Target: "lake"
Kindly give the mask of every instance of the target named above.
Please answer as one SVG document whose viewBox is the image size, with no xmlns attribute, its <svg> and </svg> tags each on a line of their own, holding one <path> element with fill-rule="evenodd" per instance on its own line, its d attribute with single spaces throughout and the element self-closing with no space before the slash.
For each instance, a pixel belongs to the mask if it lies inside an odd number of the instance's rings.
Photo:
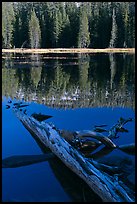
<svg viewBox="0 0 137 204">
<path fill-rule="evenodd" d="M 9 53 L 2 56 L 2 159 L 13 156 L 30 155 L 39 155 L 44 153 L 44 151 L 33 138 L 14 114 L 12 110 L 13 104 L 17 102 L 22 102 L 29 105 L 22 110 L 26 109 L 28 115 L 35 113 L 40 113 L 53 116 L 46 121 L 51 122 L 61 129 L 69 130 L 73 131 L 78 130 L 92 130 L 95 125 L 107 124 L 106 129 L 109 129 L 116 124 L 120 117 L 127 119 L 133 117 L 133 122 L 129 122 L 124 126 L 129 132 L 118 133 L 118 138 L 113 141 L 118 145 L 129 144 L 135 142 L 135 55 L 133 54 L 44 54 L 39 55 L 35 54 L 11 54 Z M 11 168 L 2 168 L 2 202 L 83 202 L 87 201 L 92 202 L 100 202 L 101 200 L 85 183 L 72 172 L 60 161 L 56 157 L 50 160 L 29 165 Z M 127 165 L 126 161 L 131 164 L 133 173 L 129 180 L 130 185 L 134 184 L 135 173 L 134 169 L 135 165 L 135 156 L 131 155 L 119 150 L 114 150 L 109 155 L 114 161 L 122 159 L 123 165 Z"/>
</svg>

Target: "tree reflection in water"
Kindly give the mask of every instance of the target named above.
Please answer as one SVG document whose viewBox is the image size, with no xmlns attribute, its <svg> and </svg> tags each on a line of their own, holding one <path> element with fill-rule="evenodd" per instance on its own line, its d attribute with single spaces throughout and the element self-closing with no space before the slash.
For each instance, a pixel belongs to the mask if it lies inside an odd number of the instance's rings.
<svg viewBox="0 0 137 204">
<path fill-rule="evenodd" d="M 27 101 L 33 101 L 35 100 L 39 103 L 43 103 L 48 106 L 64 108 L 89 107 L 130 107 L 134 108 L 135 102 L 134 88 L 135 64 L 135 56 L 126 54 L 107 54 L 85 55 L 85 54 L 58 56 L 49 56 L 49 59 L 41 55 L 17 55 L 15 56 L 6 54 L 8 55 L 3 56 L 2 67 L 2 92 L 3 96 L 20 99 L 24 98 Z"/>
</svg>

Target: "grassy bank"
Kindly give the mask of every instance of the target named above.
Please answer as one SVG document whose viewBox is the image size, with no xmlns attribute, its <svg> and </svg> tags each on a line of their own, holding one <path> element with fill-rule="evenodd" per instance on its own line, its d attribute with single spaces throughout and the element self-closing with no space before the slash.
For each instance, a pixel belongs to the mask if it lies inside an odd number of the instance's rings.
<svg viewBox="0 0 137 204">
<path fill-rule="evenodd" d="M 135 48 L 112 48 L 100 49 L 96 49 L 80 48 L 63 48 L 47 49 L 26 49 L 17 48 L 15 49 L 2 49 L 2 53 L 37 53 L 41 54 L 52 53 L 135 53 Z"/>
</svg>

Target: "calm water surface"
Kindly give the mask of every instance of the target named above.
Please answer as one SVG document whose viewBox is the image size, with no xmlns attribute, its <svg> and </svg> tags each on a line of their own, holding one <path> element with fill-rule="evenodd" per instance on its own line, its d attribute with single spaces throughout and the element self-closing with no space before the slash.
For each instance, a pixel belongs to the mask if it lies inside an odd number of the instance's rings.
<svg viewBox="0 0 137 204">
<path fill-rule="evenodd" d="M 12 110 L 13 103 L 21 101 L 29 105 L 26 109 L 28 114 L 37 113 L 41 113 L 54 116 L 46 121 L 53 122 L 59 129 L 76 130 L 93 129 L 94 125 L 107 124 L 108 129 L 114 125 L 120 117 L 127 118 L 135 118 L 135 110 L 134 112 L 135 100 L 134 80 L 135 72 L 135 56 L 126 54 L 124 55 L 117 54 L 109 55 L 105 54 L 85 55 L 14 55 L 9 54 L 3 55 L 2 68 L 2 158 L 18 155 L 40 155 L 44 152 L 30 134 L 16 117 Z M 16 168 L 2 168 L 2 200 L 5 202 L 16 202 L 20 201 L 29 202 L 48 202 L 89 201 L 91 202 L 100 201 L 97 195 L 94 194 L 85 183 L 67 168 L 56 158 L 46 161 Z M 130 131 L 127 133 L 119 133 L 119 138 L 114 141 L 117 145 L 135 143 L 135 125 L 134 121 L 126 124 L 124 127 Z M 134 167 L 134 155 L 130 155 L 119 150 L 111 151 L 110 156 L 114 158 L 119 158 L 130 160 Z M 12 107 L 6 109 L 9 99 L 13 102 L 8 104 Z M 134 172 L 131 178 L 132 183 L 134 183 Z"/>
</svg>

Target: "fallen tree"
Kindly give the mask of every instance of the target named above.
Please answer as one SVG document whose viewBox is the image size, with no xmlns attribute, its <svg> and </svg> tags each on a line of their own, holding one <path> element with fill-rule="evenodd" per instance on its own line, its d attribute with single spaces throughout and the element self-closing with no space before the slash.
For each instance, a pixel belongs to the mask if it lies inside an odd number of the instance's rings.
<svg viewBox="0 0 137 204">
<path fill-rule="evenodd" d="M 40 122 L 31 116 L 26 115 L 17 108 L 13 109 L 18 118 L 29 132 L 35 137 L 39 139 L 41 143 L 50 149 L 63 163 L 81 178 L 85 181 L 94 192 L 105 202 L 134 202 L 134 198 L 131 195 L 131 191 L 123 182 L 118 180 L 118 177 L 114 176 L 111 176 L 102 170 L 101 168 L 111 169 L 111 167 L 99 165 L 97 162 L 90 158 L 85 157 L 85 155 L 79 149 L 74 146 L 66 139 L 59 133 L 61 133 L 55 126 L 44 121 Z M 111 138 L 109 131 L 109 137 L 102 137 L 102 134 L 96 133 L 91 131 L 88 136 L 92 136 L 97 139 L 98 137 L 99 144 L 103 142 L 108 145 L 108 144 L 112 145 L 110 149 L 117 148 L 116 146 L 109 138 Z M 77 136 L 85 136 L 85 132 L 77 132 L 75 136 L 77 141 Z"/>
</svg>

